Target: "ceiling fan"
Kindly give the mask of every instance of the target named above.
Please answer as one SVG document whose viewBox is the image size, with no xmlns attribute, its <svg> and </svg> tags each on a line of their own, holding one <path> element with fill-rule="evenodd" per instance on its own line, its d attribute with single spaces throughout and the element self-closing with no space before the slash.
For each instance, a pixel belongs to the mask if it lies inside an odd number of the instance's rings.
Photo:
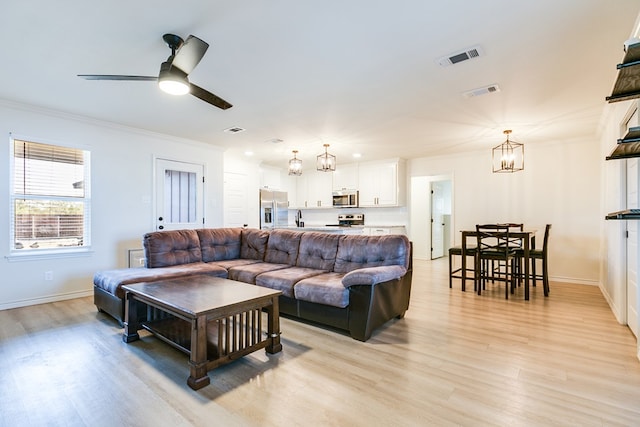
<svg viewBox="0 0 640 427">
<path fill-rule="evenodd" d="M 165 92 L 176 95 L 183 95 L 188 93 L 212 105 L 225 110 L 233 106 L 229 102 L 194 84 L 189 82 L 187 76 L 199 63 L 210 45 L 192 34 L 187 37 L 186 41 L 174 34 L 166 34 L 162 37 L 171 50 L 171 54 L 166 61 L 161 64 L 159 76 L 105 75 L 94 75 L 82 74 L 77 76 L 89 80 L 109 80 L 132 81 L 157 81 L 160 88 Z"/>
</svg>

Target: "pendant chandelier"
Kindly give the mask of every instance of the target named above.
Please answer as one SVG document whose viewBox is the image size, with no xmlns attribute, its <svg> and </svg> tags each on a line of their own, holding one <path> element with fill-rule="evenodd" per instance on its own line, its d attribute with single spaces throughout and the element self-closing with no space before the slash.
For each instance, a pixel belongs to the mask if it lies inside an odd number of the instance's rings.
<svg viewBox="0 0 640 427">
<path fill-rule="evenodd" d="M 302 173 L 302 160 L 298 159 L 297 159 L 296 155 L 298 151 L 297 150 L 293 150 L 294 158 L 289 160 L 288 173 L 288 175 L 300 176 Z"/>
<path fill-rule="evenodd" d="M 329 147 L 329 144 L 324 144 L 325 152 L 317 156 L 317 171 L 327 172 L 331 172 L 336 170 L 336 156 L 332 155 L 327 152 L 327 148 Z"/>
<path fill-rule="evenodd" d="M 506 136 L 506 141 L 492 149 L 492 155 L 493 173 L 511 173 L 523 170 L 524 168 L 524 145 L 508 139 L 512 131 L 510 130 L 504 130 L 503 132 Z"/>
</svg>

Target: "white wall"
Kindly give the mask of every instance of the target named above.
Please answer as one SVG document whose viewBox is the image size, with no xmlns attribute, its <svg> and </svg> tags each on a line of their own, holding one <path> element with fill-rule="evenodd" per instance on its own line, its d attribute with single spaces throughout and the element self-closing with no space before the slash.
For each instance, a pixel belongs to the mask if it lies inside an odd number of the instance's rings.
<svg viewBox="0 0 640 427">
<path fill-rule="evenodd" d="M 153 207 L 149 200 L 153 200 L 153 156 L 170 159 L 204 164 L 206 177 L 205 226 L 212 227 L 222 225 L 222 197 L 223 153 L 220 148 L 207 144 L 179 139 L 6 102 L 0 102 L 0 134 L 5 136 L 0 140 L 0 207 L 0 241 L 0 274 L 2 278 L 0 289 L 0 309 L 9 308 L 92 294 L 92 276 L 96 270 L 127 267 L 127 248 L 142 248 L 141 240 L 144 233 L 154 229 Z M 9 180 L 9 132 L 38 141 L 69 144 L 90 150 L 92 158 L 92 251 L 89 256 L 9 262 L 6 257 L 9 253 Z M 44 271 L 53 271 L 53 281 L 44 281 Z"/>
<path fill-rule="evenodd" d="M 460 244 L 460 231 L 464 229 L 474 229 L 477 223 L 506 222 L 524 223 L 527 228 L 533 228 L 539 231 L 538 240 L 541 244 L 545 223 L 552 224 L 550 239 L 550 275 L 553 280 L 569 281 L 588 284 L 598 284 L 600 277 L 600 231 L 604 223 L 600 205 L 600 165 L 602 161 L 597 140 L 583 139 L 550 141 L 543 144 L 525 144 L 525 171 L 509 174 L 495 174 L 491 172 L 491 159 L 490 146 L 485 151 L 458 155 L 415 159 L 411 160 L 409 169 L 411 177 L 442 175 L 451 175 L 453 182 L 453 220 L 454 244 Z"/>
</svg>

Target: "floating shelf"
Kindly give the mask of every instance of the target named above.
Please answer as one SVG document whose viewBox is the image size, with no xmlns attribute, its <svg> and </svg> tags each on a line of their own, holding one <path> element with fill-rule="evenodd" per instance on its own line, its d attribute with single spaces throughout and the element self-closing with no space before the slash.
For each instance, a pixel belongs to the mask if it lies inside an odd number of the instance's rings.
<svg viewBox="0 0 640 427">
<path fill-rule="evenodd" d="M 625 210 L 619 211 L 607 214 L 605 218 L 607 220 L 640 220 L 640 209 L 627 209 Z"/>
<path fill-rule="evenodd" d="M 605 160 L 610 160 L 640 157 L 640 126 L 636 127 L 630 127 L 624 138 L 617 140 L 618 144 L 610 155 Z"/>
<path fill-rule="evenodd" d="M 608 102 L 612 103 L 636 98 L 640 98 L 640 43 L 628 45 L 626 53 L 623 59 L 623 63 L 616 65 L 619 72 L 611 95 L 605 98 Z"/>
</svg>

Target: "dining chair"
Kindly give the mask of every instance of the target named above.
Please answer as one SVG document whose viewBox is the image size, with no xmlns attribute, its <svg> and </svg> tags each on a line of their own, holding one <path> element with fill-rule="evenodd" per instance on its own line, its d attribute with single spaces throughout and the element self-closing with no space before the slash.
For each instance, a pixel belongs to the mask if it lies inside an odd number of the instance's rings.
<svg viewBox="0 0 640 427">
<path fill-rule="evenodd" d="M 544 297 L 548 296 L 549 292 L 548 263 L 548 243 L 551 226 L 551 224 L 547 224 L 545 228 L 545 233 L 544 233 L 542 249 L 535 248 L 530 250 L 529 254 L 531 261 L 531 269 L 533 282 L 533 286 L 536 286 L 536 280 L 541 279 L 543 283 Z M 542 260 L 542 274 L 536 274 L 536 260 Z"/>
<path fill-rule="evenodd" d="M 476 231 L 477 245 L 476 249 L 474 281 L 477 292 L 480 296 L 482 290 L 486 288 L 487 282 L 503 281 L 505 284 L 505 298 L 508 299 L 509 292 L 513 293 L 515 291 L 516 267 L 515 263 L 518 256 L 515 249 L 510 247 L 509 226 L 502 224 L 484 224 L 482 225 L 476 225 Z"/>
</svg>

